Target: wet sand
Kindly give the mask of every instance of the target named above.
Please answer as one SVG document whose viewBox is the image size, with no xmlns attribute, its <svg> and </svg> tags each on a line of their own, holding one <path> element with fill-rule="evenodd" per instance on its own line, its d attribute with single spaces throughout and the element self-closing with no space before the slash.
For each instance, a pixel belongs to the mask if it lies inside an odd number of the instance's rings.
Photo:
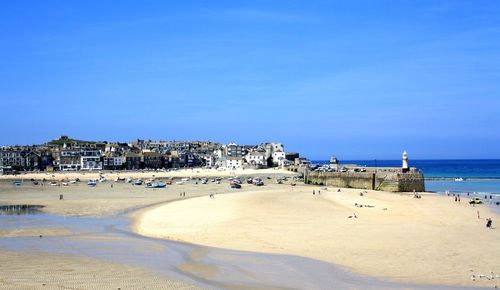
<svg viewBox="0 0 500 290">
<path fill-rule="evenodd" d="M 17 252 L 1 250 L 0 255 L 0 288 L 16 290 L 23 289 L 200 289 L 195 286 L 185 282 L 173 280 L 159 274 L 155 274 L 149 269 L 107 262 L 82 256 L 55 254 L 49 254 L 42 252 Z"/>
</svg>

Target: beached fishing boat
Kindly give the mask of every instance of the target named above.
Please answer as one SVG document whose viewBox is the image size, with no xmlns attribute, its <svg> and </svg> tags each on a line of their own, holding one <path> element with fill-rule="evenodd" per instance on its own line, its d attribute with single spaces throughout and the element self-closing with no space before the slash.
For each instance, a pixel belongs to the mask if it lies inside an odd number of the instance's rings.
<svg viewBox="0 0 500 290">
<path fill-rule="evenodd" d="M 145 187 L 150 188 L 165 188 L 166 186 L 166 184 L 164 183 L 153 183 L 149 184 Z"/>
<path fill-rule="evenodd" d="M 87 184 L 89 186 L 96 186 L 97 185 L 97 181 L 93 179 L 92 179 L 88 181 Z"/>
<path fill-rule="evenodd" d="M 264 183 L 262 179 L 258 177 L 257 177 L 253 179 L 253 185 L 257 186 L 261 186 L 265 184 Z"/>
<path fill-rule="evenodd" d="M 135 183 L 132 184 L 137 185 L 142 185 L 143 183 L 144 182 L 140 179 L 137 180 L 133 182 Z"/>
<path fill-rule="evenodd" d="M 230 182 L 230 187 L 236 189 L 240 189 L 241 187 L 241 182 L 240 182 L 233 180 L 231 181 Z"/>
<path fill-rule="evenodd" d="M 125 178 L 117 177 L 115 178 L 115 182 L 125 182 L 126 179 Z"/>
</svg>

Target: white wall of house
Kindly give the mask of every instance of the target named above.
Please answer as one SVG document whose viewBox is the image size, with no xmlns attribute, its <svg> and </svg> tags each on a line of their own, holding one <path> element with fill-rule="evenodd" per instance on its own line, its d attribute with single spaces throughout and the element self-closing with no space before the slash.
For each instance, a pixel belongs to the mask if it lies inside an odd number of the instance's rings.
<svg viewBox="0 0 500 290">
<path fill-rule="evenodd" d="M 246 155 L 245 154 L 244 158 L 248 164 L 253 165 L 260 165 L 264 166 L 267 165 L 267 164 L 265 156 L 265 152 L 264 154 L 260 154 L 250 153 Z"/>
<path fill-rule="evenodd" d="M 279 152 L 273 152 L 272 156 L 273 160 L 273 163 L 277 164 L 279 166 L 283 166 L 286 159 L 285 156 L 285 152 L 281 152 L 277 151 Z"/>
<path fill-rule="evenodd" d="M 100 157 L 94 156 L 82 156 L 81 159 L 81 170 L 102 170 L 103 168 L 101 160 L 100 162 Z"/>
<path fill-rule="evenodd" d="M 226 159 L 226 165 L 225 167 L 229 169 L 237 169 L 242 167 L 243 163 L 243 159 Z"/>
</svg>

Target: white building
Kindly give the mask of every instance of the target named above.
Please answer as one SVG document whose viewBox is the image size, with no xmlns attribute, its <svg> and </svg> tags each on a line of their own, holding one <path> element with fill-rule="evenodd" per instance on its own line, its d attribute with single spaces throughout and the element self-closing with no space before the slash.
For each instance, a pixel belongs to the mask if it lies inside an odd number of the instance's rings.
<svg viewBox="0 0 500 290">
<path fill-rule="evenodd" d="M 216 166 L 216 160 L 215 156 L 211 155 L 209 155 L 204 157 L 205 162 L 205 166 L 208 168 L 211 168 Z"/>
<path fill-rule="evenodd" d="M 285 152 L 281 151 L 276 151 L 272 153 L 272 157 L 273 163 L 279 166 L 284 166 L 286 158 L 286 156 Z"/>
<path fill-rule="evenodd" d="M 263 151 L 252 151 L 250 152 L 244 156 L 245 161 L 252 167 L 267 167 L 266 153 Z"/>
<path fill-rule="evenodd" d="M 272 154 L 279 151 L 284 152 L 284 147 L 282 143 L 264 143 L 260 145 L 260 149 L 261 147 L 266 153 L 266 158 L 272 157 Z"/>
<path fill-rule="evenodd" d="M 103 165 L 101 159 L 101 155 L 99 150 L 82 150 L 81 157 L 81 170 L 101 170 L 103 169 Z"/>
<path fill-rule="evenodd" d="M 126 157 L 124 156 L 119 156 L 111 154 L 106 154 L 108 155 L 103 158 L 103 168 L 106 169 L 121 169 L 123 165 L 124 165 L 126 161 Z"/>
<path fill-rule="evenodd" d="M 243 159 L 238 157 L 229 157 L 225 159 L 225 167 L 228 169 L 237 169 L 242 168 L 243 164 Z"/>
<path fill-rule="evenodd" d="M 242 157 L 244 153 L 244 149 L 243 146 L 237 144 L 233 142 L 234 143 L 230 143 L 225 147 L 226 151 L 226 156 L 229 157 Z"/>
<path fill-rule="evenodd" d="M 66 145 L 64 143 L 64 146 L 59 155 L 57 162 L 60 171 L 76 171 L 81 169 L 81 150 L 79 149 L 67 149 Z"/>
</svg>

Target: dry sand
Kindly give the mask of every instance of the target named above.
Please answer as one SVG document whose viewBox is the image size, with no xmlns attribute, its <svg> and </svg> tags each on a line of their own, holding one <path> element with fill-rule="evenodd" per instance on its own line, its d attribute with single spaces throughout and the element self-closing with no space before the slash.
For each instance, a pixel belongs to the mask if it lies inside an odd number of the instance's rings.
<svg viewBox="0 0 500 290">
<path fill-rule="evenodd" d="M 459 205 L 450 197 L 426 194 L 420 199 L 413 198 L 411 194 L 399 194 L 370 191 L 363 196 L 359 195 L 360 190 L 344 189 L 339 193 L 332 188 L 323 191 L 318 195 L 319 187 L 280 185 L 270 185 L 259 188 L 244 185 L 247 191 L 224 195 L 218 195 L 213 199 L 203 197 L 174 202 L 144 210 L 136 216 L 135 231 L 146 236 L 178 240 L 215 247 L 258 252 L 290 254 L 313 258 L 340 265 L 355 272 L 400 282 L 493 287 L 497 282 L 483 278 L 471 281 L 471 274 L 500 274 L 500 230 L 487 228 L 485 218 L 491 216 L 496 223 L 500 218 L 483 205 L 474 207 L 468 205 L 464 197 Z M 375 206 L 358 208 L 355 203 Z M 477 210 L 481 211 L 481 218 L 477 219 Z M 359 218 L 349 218 L 355 213 Z M 314 188 L 316 195 L 311 194 Z"/>
</svg>

